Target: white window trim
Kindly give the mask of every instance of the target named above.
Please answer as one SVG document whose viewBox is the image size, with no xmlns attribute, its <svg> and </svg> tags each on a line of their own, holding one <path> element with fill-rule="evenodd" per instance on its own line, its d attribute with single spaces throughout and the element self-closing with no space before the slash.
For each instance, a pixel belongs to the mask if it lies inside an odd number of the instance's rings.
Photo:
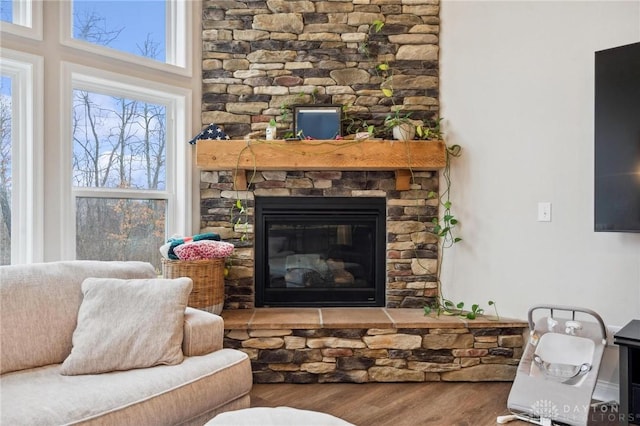
<svg viewBox="0 0 640 426">
<path fill-rule="evenodd" d="M 72 29 L 73 25 L 72 16 L 72 0 L 60 1 L 60 43 L 78 50 L 97 55 L 130 63 L 141 66 L 184 76 L 192 76 L 193 48 L 192 44 L 187 42 L 190 38 L 190 29 L 193 24 L 192 14 L 194 2 L 181 0 L 167 0 L 166 27 L 166 38 L 165 42 L 166 56 L 166 63 L 108 47 L 95 44 L 73 38 Z"/>
<path fill-rule="evenodd" d="M 73 89 L 78 88 L 85 90 L 103 92 L 139 99 L 152 103 L 166 105 L 167 113 L 166 121 L 167 129 L 166 172 L 167 188 L 163 191 L 125 191 L 102 189 L 72 188 L 72 143 L 62 143 L 62 166 L 63 182 L 69 182 L 61 190 L 61 205 L 65 210 L 61 217 L 61 226 L 68 238 L 61 242 L 62 258 L 76 258 L 75 253 L 75 196 L 111 197 L 116 193 L 118 198 L 134 198 L 167 199 L 167 212 L 166 231 L 167 235 L 177 234 L 188 235 L 192 227 L 191 206 L 192 201 L 191 156 L 188 128 L 191 117 L 192 92 L 188 90 L 97 69 L 68 62 L 61 62 L 61 111 L 71 111 Z M 65 120 L 60 127 L 60 141 L 72 141 L 71 120 Z"/>
<path fill-rule="evenodd" d="M 43 9 L 42 0 L 13 0 L 13 23 L 4 21 L 0 21 L 0 32 L 33 39 L 43 41 Z"/>
<path fill-rule="evenodd" d="M 12 208 L 12 221 L 11 260 L 12 264 L 39 262 L 43 261 L 44 253 L 44 237 L 43 146 L 43 92 L 44 58 L 34 55 L 7 49 L 0 49 L 0 70 L 3 75 L 9 75 L 12 79 Z"/>
<path fill-rule="evenodd" d="M 166 4 L 166 18 L 167 16 L 165 45 L 166 47 L 166 62 L 184 68 L 189 68 L 189 75 L 191 75 L 190 63 L 192 64 L 192 56 L 193 52 L 191 44 L 187 41 L 190 40 L 190 30 L 193 26 L 192 13 L 193 2 L 175 1 L 168 1 Z"/>
</svg>

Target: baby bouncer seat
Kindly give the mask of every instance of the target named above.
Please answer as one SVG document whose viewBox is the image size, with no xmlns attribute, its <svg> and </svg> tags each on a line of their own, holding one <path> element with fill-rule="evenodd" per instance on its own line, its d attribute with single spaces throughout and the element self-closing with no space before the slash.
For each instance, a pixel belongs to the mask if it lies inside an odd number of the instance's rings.
<svg viewBox="0 0 640 426">
<path fill-rule="evenodd" d="M 599 369 L 606 342 L 606 329 L 602 318 L 594 311 L 579 307 L 548 305 L 538 305 L 529 309 L 528 318 L 530 333 L 529 340 L 522 355 L 508 399 L 507 405 L 512 415 L 497 417 L 498 424 L 517 419 L 540 425 L 587 425 L 593 392 L 596 384 Z M 534 321 L 534 312 L 539 310 L 549 311 L 550 315 Z M 556 312 L 563 312 L 562 317 L 556 316 Z M 576 313 L 580 313 L 580 321 L 576 317 Z"/>
</svg>

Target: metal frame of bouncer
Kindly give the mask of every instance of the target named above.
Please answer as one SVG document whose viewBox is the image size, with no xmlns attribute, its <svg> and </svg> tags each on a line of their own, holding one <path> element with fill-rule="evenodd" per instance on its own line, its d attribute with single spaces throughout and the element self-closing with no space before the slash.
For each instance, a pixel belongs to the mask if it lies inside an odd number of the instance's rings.
<svg viewBox="0 0 640 426">
<path fill-rule="evenodd" d="M 507 406 L 511 414 L 497 417 L 497 422 L 503 424 L 516 419 L 543 426 L 560 425 L 583 426 L 587 425 L 592 398 L 607 337 L 606 327 L 601 317 L 595 311 L 581 307 L 554 305 L 535 305 L 528 310 L 529 338 L 519 364 L 509 396 Z M 549 316 L 540 318 L 534 323 L 533 315 L 536 310 L 550 310 Z M 576 313 L 586 314 L 597 322 L 585 322 L 576 319 Z M 571 318 L 563 318 L 555 316 L 556 311 L 571 312 Z"/>
</svg>

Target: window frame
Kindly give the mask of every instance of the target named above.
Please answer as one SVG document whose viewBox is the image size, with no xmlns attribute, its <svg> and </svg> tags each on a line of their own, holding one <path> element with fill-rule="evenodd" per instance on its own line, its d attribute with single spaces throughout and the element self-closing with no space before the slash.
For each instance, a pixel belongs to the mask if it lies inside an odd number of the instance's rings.
<svg viewBox="0 0 640 426">
<path fill-rule="evenodd" d="M 188 42 L 191 28 L 193 24 L 192 15 L 194 1 L 166 0 L 165 43 L 165 54 L 166 62 L 162 62 L 109 47 L 99 45 L 74 38 L 72 31 L 73 25 L 72 6 L 73 0 L 67 0 L 60 3 L 60 44 L 85 52 L 125 62 L 134 62 L 140 65 L 162 71 L 187 76 L 192 76 L 193 70 L 193 45 Z"/>
<path fill-rule="evenodd" d="M 13 18 L 14 22 L 0 21 L 0 32 L 28 38 L 36 40 L 43 40 L 43 0 L 13 0 Z"/>
<path fill-rule="evenodd" d="M 190 235 L 196 232 L 199 221 L 199 191 L 191 182 L 197 182 L 200 173 L 192 167 L 194 149 L 186 142 L 201 128 L 200 109 L 202 83 L 199 73 L 195 78 L 186 71 L 200 68 L 201 52 L 198 48 L 187 57 L 189 67 L 181 68 L 153 61 L 153 67 L 148 66 L 137 56 L 131 55 L 120 61 L 104 55 L 89 53 L 64 45 L 61 41 L 62 26 L 60 10 L 66 1 L 23 0 L 32 2 L 43 11 L 42 18 L 45 29 L 43 39 L 39 41 L 19 34 L 1 33 L 0 56 L 9 50 L 43 57 L 44 67 L 40 65 L 35 73 L 38 84 L 33 86 L 38 95 L 33 103 L 38 109 L 33 123 L 35 146 L 32 152 L 39 160 L 37 165 L 31 167 L 32 172 L 15 165 L 29 175 L 26 179 L 36 183 L 34 191 L 25 191 L 28 197 L 39 199 L 30 210 L 35 212 L 38 224 L 26 224 L 26 218 L 20 218 L 24 226 L 15 234 L 35 254 L 18 257 L 12 255 L 11 263 L 49 262 L 75 259 L 75 241 L 70 241 L 75 230 L 75 202 L 72 191 L 72 161 L 70 139 L 72 119 L 60 106 L 73 103 L 69 75 L 63 75 L 66 61 L 77 66 L 76 70 L 87 69 L 92 75 L 97 74 L 95 69 L 108 71 L 118 81 L 122 81 L 128 76 L 136 76 L 143 85 L 171 93 L 185 95 L 184 110 L 174 117 L 167 115 L 167 127 L 175 124 L 176 142 L 176 164 L 186 165 L 173 175 L 169 169 L 166 176 L 168 185 L 172 182 L 176 188 L 174 208 L 177 213 L 167 210 L 168 234 Z M 184 34 L 188 47 L 200 45 L 202 34 L 200 30 L 201 3 L 182 0 L 171 1 L 187 3 L 185 21 L 188 25 Z M 17 210 L 12 200 L 12 217 Z M 1 29 L 8 28 L 11 24 L 5 22 Z M 4 55 L 0 64 L 5 64 Z M 12 158 L 12 164 L 19 160 Z"/>
<path fill-rule="evenodd" d="M 0 48 L 0 73 L 12 78 L 12 128 L 11 132 L 12 154 L 12 194 L 11 198 L 12 214 L 12 235 L 17 236 L 11 240 L 11 264 L 39 262 L 44 260 L 44 224 L 43 123 L 44 99 L 43 92 L 44 58 L 18 51 Z"/>
<path fill-rule="evenodd" d="M 69 141 L 63 144 L 63 181 L 67 183 L 66 190 L 61 191 L 61 204 L 66 210 L 62 216 L 63 226 L 68 236 L 63 244 L 62 250 L 66 258 L 76 258 L 76 208 L 76 197 L 135 199 L 165 199 L 167 203 L 165 230 L 167 236 L 173 233 L 186 235 L 191 228 L 191 221 L 190 209 L 192 201 L 191 189 L 191 152 L 188 144 L 180 142 L 188 140 L 188 127 L 191 110 L 192 95 L 190 90 L 141 79 L 73 63 L 62 62 L 62 84 L 61 111 L 70 111 L 60 128 L 60 141 Z M 166 186 L 164 190 L 73 187 L 72 172 L 73 139 L 70 112 L 73 106 L 73 93 L 75 89 L 100 92 L 164 105 L 166 109 Z"/>
</svg>

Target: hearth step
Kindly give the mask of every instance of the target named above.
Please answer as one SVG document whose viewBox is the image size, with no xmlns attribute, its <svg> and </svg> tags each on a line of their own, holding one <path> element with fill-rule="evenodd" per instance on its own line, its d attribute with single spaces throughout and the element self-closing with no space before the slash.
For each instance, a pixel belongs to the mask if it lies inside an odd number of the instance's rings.
<svg viewBox="0 0 640 426">
<path fill-rule="evenodd" d="M 248 354 L 251 359 L 255 383 L 392 382 L 457 381 L 512 381 L 522 353 L 528 326 L 526 321 L 488 316 L 473 320 L 447 316 L 425 316 L 422 309 L 372 308 L 259 308 L 222 311 L 225 322 L 225 347 L 236 348 Z"/>
</svg>

